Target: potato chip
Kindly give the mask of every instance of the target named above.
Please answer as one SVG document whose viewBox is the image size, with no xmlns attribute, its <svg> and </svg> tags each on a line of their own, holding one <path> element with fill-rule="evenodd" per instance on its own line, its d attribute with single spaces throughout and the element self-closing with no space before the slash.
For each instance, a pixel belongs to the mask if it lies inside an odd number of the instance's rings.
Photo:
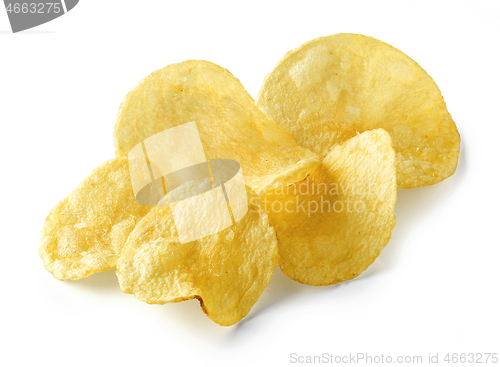
<svg viewBox="0 0 500 367">
<path fill-rule="evenodd" d="M 114 132 L 114 143 L 117 156 L 127 156 L 132 148 L 147 138 L 170 128 L 192 122 L 196 123 L 207 159 L 221 158 L 232 159 L 240 163 L 245 176 L 246 184 L 257 192 L 267 188 L 295 182 L 304 178 L 319 162 L 319 158 L 313 153 L 297 144 L 294 140 L 256 107 L 254 101 L 235 77 L 225 69 L 206 61 L 188 61 L 170 65 L 149 75 L 127 94 L 120 106 Z"/>
<path fill-rule="evenodd" d="M 262 205 L 277 233 L 279 252 L 279 265 L 285 274 L 292 279 L 305 284 L 314 285 L 330 285 L 351 279 L 361 274 L 378 256 L 389 240 L 395 223 L 394 210 L 397 190 L 395 153 L 388 133 L 381 129 L 363 133 L 333 148 L 318 167 L 304 180 L 293 185 L 267 192 L 262 197 Z"/>
<path fill-rule="evenodd" d="M 179 240 L 170 207 L 156 207 L 149 212 L 131 233 L 126 245 L 119 258 L 117 268 L 117 274 L 122 292 L 135 294 L 139 300 L 152 304 L 163 304 L 169 302 L 178 302 L 195 298 L 199 300 L 202 308 L 209 318 L 220 325 L 227 326 L 234 324 L 246 316 L 265 288 L 270 281 L 277 263 L 277 243 L 275 231 L 269 224 L 267 214 L 259 207 L 259 198 L 251 191 L 247 189 L 249 200 L 249 209 L 245 216 L 230 227 L 209 236 L 183 244 Z M 200 215 L 213 208 L 200 207 Z M 181 222 L 192 218 L 181 218 Z"/>
<path fill-rule="evenodd" d="M 300 144 L 323 157 L 327 155 L 334 144 L 341 143 L 361 132 L 382 127 L 391 135 L 397 158 L 398 186 L 407 189 L 437 183 L 453 174 L 458 161 L 460 138 L 454 122 L 449 114 L 439 89 L 430 76 L 415 62 L 403 53 L 389 45 L 370 37 L 353 34 L 338 34 L 313 40 L 288 53 L 265 79 L 256 102 L 259 107 Z"/>
<path fill-rule="evenodd" d="M 93 171 L 88 177 L 83 180 L 73 192 L 54 207 L 47 218 L 42 230 L 39 249 L 40 255 L 44 262 L 47 270 L 60 280 L 70 279 L 75 280 L 100 272 L 115 268 L 118 255 L 135 225 L 151 208 L 137 204 L 131 186 L 127 158 L 115 158 L 105 163 Z"/>
</svg>

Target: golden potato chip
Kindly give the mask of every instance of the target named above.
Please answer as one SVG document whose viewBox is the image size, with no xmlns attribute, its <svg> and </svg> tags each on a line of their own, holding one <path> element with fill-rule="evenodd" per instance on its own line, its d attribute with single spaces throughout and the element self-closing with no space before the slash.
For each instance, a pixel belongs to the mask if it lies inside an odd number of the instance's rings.
<svg viewBox="0 0 500 367">
<path fill-rule="evenodd" d="M 293 183 L 304 178 L 319 162 L 319 158 L 313 153 L 299 145 L 256 107 L 254 101 L 235 77 L 225 69 L 206 61 L 187 61 L 182 63 L 170 65 L 149 75 L 127 94 L 120 106 L 114 132 L 114 143 L 117 156 L 127 156 L 132 148 L 147 138 L 173 127 L 192 122 L 196 123 L 207 159 L 222 158 L 235 160 L 240 163 L 245 175 L 246 184 L 257 192 L 270 187 Z"/>
<path fill-rule="evenodd" d="M 249 205 L 246 215 L 232 226 L 212 235 L 193 241 L 182 244 L 179 239 L 170 207 L 156 207 L 147 214 L 131 233 L 126 245 L 121 254 L 117 266 L 117 274 L 122 292 L 135 294 L 139 300 L 152 304 L 163 304 L 169 302 L 178 302 L 195 298 L 199 300 L 202 308 L 209 318 L 220 325 L 227 326 L 234 324 L 246 316 L 265 288 L 270 281 L 277 263 L 277 243 L 275 231 L 270 227 L 266 213 L 259 207 L 259 198 L 248 189 Z M 200 215 L 214 209 L 210 207 L 199 207 Z M 176 218 L 182 222 L 193 218 Z"/>
<path fill-rule="evenodd" d="M 88 177 L 83 180 L 73 192 L 54 207 L 47 218 L 42 230 L 39 249 L 40 255 L 44 262 L 47 270 L 60 280 L 71 279 L 75 280 L 100 272 L 115 268 L 118 255 L 135 225 L 151 208 L 137 204 L 131 186 L 127 158 L 115 158 L 105 163 L 93 171 Z"/>
<path fill-rule="evenodd" d="M 333 148 L 318 167 L 304 180 L 293 185 L 264 193 L 262 197 L 262 205 L 277 233 L 279 252 L 279 265 L 285 274 L 294 280 L 311 285 L 330 285 L 351 279 L 361 274 L 378 256 L 389 240 L 395 223 L 394 209 L 397 189 L 395 156 L 389 134 L 382 129 L 378 129 L 363 133 Z"/>
<path fill-rule="evenodd" d="M 449 114 L 439 89 L 430 76 L 415 62 L 396 48 L 370 37 L 353 34 L 338 34 L 313 40 L 288 53 L 265 79 L 256 102 L 259 107 L 300 144 L 323 157 L 327 155 L 334 144 L 341 143 L 361 132 L 382 127 L 391 135 L 397 158 L 398 186 L 407 189 L 436 183 L 452 175 L 456 168 L 459 152 L 460 138 L 454 122 Z"/>
</svg>

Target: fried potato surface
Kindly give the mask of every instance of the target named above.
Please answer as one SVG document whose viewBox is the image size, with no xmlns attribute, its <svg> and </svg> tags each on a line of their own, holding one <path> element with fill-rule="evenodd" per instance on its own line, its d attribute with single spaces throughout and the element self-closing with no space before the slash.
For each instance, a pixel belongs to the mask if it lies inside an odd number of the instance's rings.
<svg viewBox="0 0 500 367">
<path fill-rule="evenodd" d="M 212 235 L 183 244 L 179 242 L 172 213 L 169 207 L 156 207 L 149 212 L 132 232 L 120 256 L 117 267 L 117 274 L 122 292 L 136 295 L 139 300 L 152 304 L 163 304 L 169 302 L 178 302 L 195 298 L 199 300 L 202 308 L 209 318 L 220 325 L 227 326 L 234 324 L 246 316 L 270 281 L 277 263 L 277 243 L 275 231 L 269 224 L 267 214 L 259 207 L 259 198 L 248 189 L 249 207 L 247 214 L 232 226 Z M 200 213 L 205 213 L 213 208 L 200 207 Z"/>
<path fill-rule="evenodd" d="M 83 180 L 73 192 L 54 207 L 48 216 L 43 226 L 39 246 L 39 252 L 47 270 L 60 280 L 70 279 L 75 280 L 100 272 L 115 268 L 118 255 L 135 225 L 151 208 L 137 204 L 131 187 L 127 158 L 115 158 L 105 163 L 93 171 L 88 177 Z"/>
<path fill-rule="evenodd" d="M 293 183 L 304 178 L 319 162 L 319 158 L 313 153 L 297 144 L 290 135 L 281 129 L 256 107 L 253 100 L 240 83 L 230 72 L 212 63 L 204 61 L 187 61 L 182 63 L 170 65 L 149 75 L 125 96 L 119 110 L 114 132 L 114 143 L 117 156 L 126 156 L 134 146 L 147 138 L 170 128 L 190 122 L 195 122 L 207 157 L 232 159 L 240 163 L 244 173 L 246 184 L 257 192 L 270 187 Z"/>
<path fill-rule="evenodd" d="M 361 132 L 383 127 L 391 136 L 397 159 L 398 187 L 406 189 L 429 185 L 439 182 L 453 174 L 458 161 L 460 138 L 455 124 L 451 117 L 438 87 L 429 75 L 414 61 L 402 52 L 387 44 L 373 38 L 355 34 L 338 34 L 310 41 L 286 55 L 266 78 L 260 90 L 256 104 L 277 124 L 289 133 L 300 144 L 324 158 L 334 145 L 343 142 Z"/>
<path fill-rule="evenodd" d="M 267 192 L 262 197 L 262 203 L 277 234 L 279 251 L 279 265 L 285 274 L 292 279 L 305 284 L 314 285 L 330 285 L 351 279 L 361 274 L 377 257 L 390 239 L 392 229 L 395 225 L 395 216 L 394 212 L 397 190 L 395 156 L 389 134 L 381 129 L 363 133 L 333 148 L 318 167 L 304 180 L 288 187 Z"/>
</svg>

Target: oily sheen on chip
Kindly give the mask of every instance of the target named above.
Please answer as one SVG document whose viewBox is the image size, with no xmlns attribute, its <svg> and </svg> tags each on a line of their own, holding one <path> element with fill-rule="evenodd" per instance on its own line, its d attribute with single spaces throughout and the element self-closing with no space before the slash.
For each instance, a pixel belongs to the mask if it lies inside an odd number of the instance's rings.
<svg viewBox="0 0 500 367">
<path fill-rule="evenodd" d="M 378 129 L 360 134 L 341 144 L 334 147 L 317 168 L 304 180 L 287 187 L 266 192 L 262 198 L 263 207 L 268 213 L 270 221 L 277 233 L 279 252 L 279 265 L 284 273 L 293 280 L 310 285 L 331 285 L 351 279 L 361 274 L 378 256 L 389 240 L 396 220 L 394 212 L 397 188 L 396 179 L 396 161 L 389 134 L 382 129 Z"/>
<path fill-rule="evenodd" d="M 47 218 L 43 226 L 40 240 L 39 251 L 47 270 L 60 280 L 70 279 L 75 280 L 100 272 L 115 268 L 118 256 L 130 233 L 140 219 L 149 211 L 150 207 L 137 204 L 131 186 L 127 158 L 115 158 L 95 169 L 88 177 L 83 180 L 73 192 L 54 207 Z"/>
<path fill-rule="evenodd" d="M 199 300 L 202 308 L 209 318 L 218 324 L 225 326 L 234 324 L 246 316 L 265 288 L 270 281 L 277 263 L 277 243 L 275 231 L 269 224 L 267 214 L 259 207 L 259 197 L 248 188 L 249 208 L 245 216 L 232 226 L 217 233 L 189 243 L 180 243 L 176 230 L 173 216 L 169 207 L 156 207 L 149 212 L 132 232 L 120 256 L 117 267 L 117 273 L 121 289 L 125 293 L 134 293 L 139 300 L 152 304 L 163 304 L 169 302 L 178 302 L 195 298 Z M 200 213 L 214 209 L 199 206 Z M 177 220 L 192 220 L 192 218 L 177 218 Z"/>
<path fill-rule="evenodd" d="M 281 129 L 256 107 L 253 100 L 240 83 L 230 72 L 210 62 L 193 60 L 170 65 L 149 75 L 125 96 L 118 113 L 114 133 L 115 152 L 117 156 L 126 156 L 134 146 L 147 138 L 170 128 L 195 121 L 207 159 L 222 158 L 235 160 L 241 165 L 245 179 L 245 183 L 258 193 L 264 189 L 292 183 L 302 179 L 319 163 L 319 158 L 313 153 L 297 144 L 290 135 Z"/>
<path fill-rule="evenodd" d="M 286 54 L 276 67 L 266 78 L 261 88 L 256 102 L 259 107 L 300 144 L 323 157 L 328 154 L 333 145 L 344 142 L 358 133 L 382 127 L 391 135 L 397 158 L 398 186 L 406 189 L 429 185 L 439 182 L 453 174 L 456 168 L 459 154 L 460 138 L 455 124 L 451 117 L 438 87 L 429 75 L 412 59 L 392 46 L 373 38 L 355 34 L 338 34 L 315 39 Z"/>
</svg>

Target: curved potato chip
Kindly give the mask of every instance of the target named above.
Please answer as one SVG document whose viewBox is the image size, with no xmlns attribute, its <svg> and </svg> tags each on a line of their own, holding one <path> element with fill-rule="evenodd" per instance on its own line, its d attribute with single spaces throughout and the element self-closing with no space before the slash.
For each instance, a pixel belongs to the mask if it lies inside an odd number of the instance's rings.
<svg viewBox="0 0 500 367">
<path fill-rule="evenodd" d="M 58 279 L 62 280 L 69 279 L 75 280 L 100 272 L 115 268 L 118 255 L 135 225 L 151 208 L 137 204 L 131 186 L 127 159 L 121 158 L 115 158 L 105 163 L 93 171 L 88 177 L 83 180 L 73 192 L 54 207 L 47 218 L 42 229 L 39 248 L 40 255 L 44 262 L 46 269 Z"/>
<path fill-rule="evenodd" d="M 281 127 L 292 135 L 298 143 L 323 157 L 329 152 L 333 145 L 343 142 L 361 132 L 378 128 L 382 128 L 389 132 L 397 157 L 398 187 L 407 189 L 434 184 L 454 174 L 458 160 L 460 139 L 456 126 L 449 113 L 439 89 L 430 76 L 415 62 L 396 48 L 370 37 L 353 34 L 338 34 L 312 40 L 286 55 L 266 78 L 257 97 L 257 105 Z"/>
<path fill-rule="evenodd" d="M 207 159 L 218 158 L 232 159 L 240 163 L 245 175 L 246 184 L 257 192 L 270 187 L 293 183 L 304 178 L 319 162 L 319 158 L 313 153 L 297 144 L 292 138 L 258 109 L 253 100 L 240 83 L 230 72 L 214 64 L 204 61 L 188 61 L 170 65 L 149 75 L 125 96 L 119 110 L 114 131 L 114 143 L 117 156 L 126 156 L 134 146 L 147 138 L 170 128 L 195 121 Z"/>
<path fill-rule="evenodd" d="M 195 298 L 199 300 L 202 308 L 209 318 L 220 325 L 227 326 L 234 324 L 246 316 L 270 281 L 277 263 L 277 242 L 274 229 L 270 227 L 266 213 L 259 206 L 259 198 L 248 189 L 247 194 L 250 199 L 248 212 L 243 218 L 230 227 L 201 239 L 181 244 L 176 231 L 173 215 L 169 207 L 156 207 L 149 212 L 137 226 L 131 234 L 117 264 L 117 274 L 122 292 L 135 294 L 139 300 L 152 304 L 163 304 L 169 302 L 178 302 Z M 212 208 L 200 207 L 200 213 Z M 192 218 L 180 218 L 181 222 Z"/>
<path fill-rule="evenodd" d="M 389 134 L 381 129 L 363 133 L 332 149 L 320 166 L 313 171 L 307 179 L 286 188 L 280 188 L 264 194 L 262 198 L 263 205 L 277 234 L 279 251 L 279 265 L 285 274 L 292 279 L 305 284 L 314 285 L 330 285 L 351 279 L 361 274 L 377 257 L 390 239 L 392 229 L 395 225 L 396 179 L 395 152 L 392 146 Z"/>
</svg>

